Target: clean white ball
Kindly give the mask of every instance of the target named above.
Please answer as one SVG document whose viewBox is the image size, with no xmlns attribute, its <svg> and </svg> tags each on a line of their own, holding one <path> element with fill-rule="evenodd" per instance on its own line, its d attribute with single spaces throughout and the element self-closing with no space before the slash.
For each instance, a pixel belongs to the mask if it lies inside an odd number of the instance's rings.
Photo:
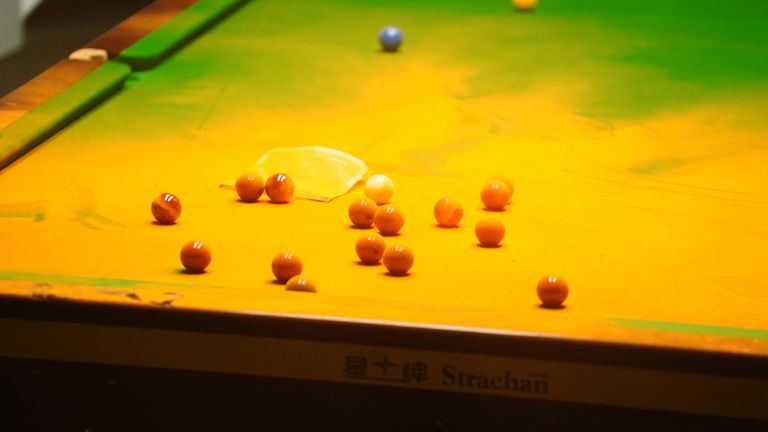
<svg viewBox="0 0 768 432">
<path fill-rule="evenodd" d="M 390 178 L 381 174 L 370 176 L 365 183 L 365 195 L 375 201 L 377 205 L 380 205 L 388 203 L 392 197 L 394 192 L 394 184 Z"/>
</svg>

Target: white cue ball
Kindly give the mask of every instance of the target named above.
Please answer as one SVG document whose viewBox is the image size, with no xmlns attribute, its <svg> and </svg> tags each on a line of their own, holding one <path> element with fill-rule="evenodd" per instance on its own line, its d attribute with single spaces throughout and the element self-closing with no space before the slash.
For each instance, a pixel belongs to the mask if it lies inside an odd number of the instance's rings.
<svg viewBox="0 0 768 432">
<path fill-rule="evenodd" d="M 515 9 L 519 11 L 530 11 L 534 9 L 538 3 L 538 0 L 512 0 L 512 3 Z"/>
<path fill-rule="evenodd" d="M 365 195 L 372 199 L 378 205 L 382 205 L 389 202 L 394 192 L 394 184 L 390 178 L 382 174 L 378 174 L 370 177 L 365 183 Z"/>
</svg>

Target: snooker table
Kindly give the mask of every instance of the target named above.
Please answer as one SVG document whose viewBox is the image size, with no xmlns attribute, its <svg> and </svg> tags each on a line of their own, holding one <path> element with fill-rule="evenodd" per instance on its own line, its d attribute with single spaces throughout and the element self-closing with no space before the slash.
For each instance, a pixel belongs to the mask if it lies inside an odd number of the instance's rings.
<svg viewBox="0 0 768 432">
<path fill-rule="evenodd" d="M 43 403 L 52 405 L 48 420 L 86 428 L 117 418 L 142 429 L 162 419 L 177 425 L 226 424 L 225 418 L 270 417 L 264 408 L 304 410 L 308 422 L 346 420 L 373 427 L 551 427 L 619 421 L 634 425 L 669 425 L 758 430 L 768 419 L 768 97 L 768 4 L 752 1 L 657 1 L 637 2 L 544 0 L 531 12 L 516 11 L 507 1 L 313 1 L 159 0 L 86 46 L 100 54 L 65 60 L 0 101 L 0 363 L 10 402 L 6 424 L 38 425 L 31 414 Z M 390 277 L 383 267 L 358 265 L 353 244 L 365 231 L 350 227 L 346 207 L 364 194 L 360 184 L 329 202 L 298 198 L 285 205 L 240 202 L 226 185 L 274 147 L 327 146 L 363 160 L 370 174 L 386 173 L 397 185 L 392 203 L 404 211 L 406 222 L 399 236 L 386 239 L 412 248 L 416 261 L 408 277 Z M 273 280 L 269 261 L 282 249 L 297 253 L 318 293 L 289 292 Z M 514 181 L 513 202 L 502 212 L 484 211 L 478 195 L 484 180 L 497 174 Z M 567 279 L 571 292 L 562 309 L 542 308 L 536 296 L 536 282 L 551 273 Z M 214 255 L 204 274 L 182 272 L 178 250 L 189 240 L 206 241 Z M 161 191 L 178 195 L 184 207 L 179 221 L 170 227 L 154 224 L 148 206 Z M 435 202 L 447 194 L 464 204 L 465 216 L 457 229 L 437 228 L 431 211 Z M 503 220 L 507 235 L 499 248 L 478 247 L 472 226 L 487 216 Z M 406 40 L 396 54 L 380 51 L 377 31 L 390 23 L 402 28 Z M 385 414 L 386 410 L 413 412 L 406 419 Z M 220 406 L 215 422 L 202 412 Z M 299 421 L 287 413 L 273 424 Z"/>
</svg>

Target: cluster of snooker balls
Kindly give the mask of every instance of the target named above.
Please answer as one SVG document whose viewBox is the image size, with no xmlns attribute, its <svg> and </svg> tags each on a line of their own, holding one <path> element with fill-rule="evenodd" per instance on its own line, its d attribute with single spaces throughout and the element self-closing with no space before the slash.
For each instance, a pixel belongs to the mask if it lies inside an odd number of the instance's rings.
<svg viewBox="0 0 768 432">
<path fill-rule="evenodd" d="M 260 175 L 253 173 L 245 173 L 236 179 L 235 190 L 242 201 L 250 203 L 257 202 L 265 191 L 271 202 L 278 203 L 288 203 L 294 194 L 295 186 L 291 178 L 283 173 L 278 173 L 271 176 L 265 182 Z M 303 268 L 301 260 L 294 254 L 290 252 L 281 252 L 275 256 L 272 262 L 272 271 L 277 281 L 286 284 L 286 289 L 293 291 L 316 292 L 314 284 L 308 279 L 300 276 Z M 203 273 L 210 264 L 212 257 L 210 248 L 201 241 L 190 241 L 183 246 L 180 253 L 180 260 L 186 271 L 193 274 Z M 154 199 L 151 205 L 151 211 L 158 224 L 165 225 L 173 225 L 181 213 L 181 201 L 176 195 L 169 193 L 162 193 Z"/>
<path fill-rule="evenodd" d="M 382 262 L 391 276 L 407 276 L 414 263 L 414 254 L 407 246 L 397 243 L 386 245 L 385 237 L 396 236 L 404 226 L 404 214 L 399 208 L 389 203 L 394 193 L 394 184 L 390 178 L 380 173 L 367 178 L 364 188 L 365 197 L 353 200 L 348 207 L 348 216 L 354 228 L 363 229 L 376 228 L 378 233 L 363 234 L 355 243 L 355 250 L 361 264 L 373 266 Z M 264 182 L 260 174 L 246 173 L 238 177 L 235 184 L 235 191 L 243 202 L 256 203 L 265 192 L 272 202 L 289 203 L 295 190 L 294 182 L 284 173 L 273 174 Z M 273 258 L 271 268 L 276 280 L 285 284 L 288 291 L 317 292 L 314 283 L 301 275 L 303 268 L 301 260 L 293 252 L 280 252 Z M 491 211 L 502 211 L 509 205 L 514 189 L 510 181 L 502 177 L 495 177 L 487 181 L 480 190 L 480 198 L 485 208 Z M 203 273 L 211 262 L 211 251 L 202 241 L 191 241 L 183 246 L 180 253 L 180 261 L 188 273 Z M 568 295 L 568 285 L 563 279 L 556 276 L 547 276 L 537 284 L 537 295 L 544 307 L 555 308 L 561 307 Z M 181 213 L 181 203 L 178 197 L 170 193 L 163 193 L 154 199 L 151 206 L 152 213 L 158 224 L 173 225 Z M 446 228 L 458 227 L 464 214 L 462 204 L 447 195 L 438 200 L 434 207 L 434 216 L 439 226 Z M 494 218 L 484 218 L 475 225 L 475 235 L 481 247 L 494 248 L 499 246 L 505 235 L 504 222 Z"/>
<path fill-rule="evenodd" d="M 410 248 L 399 243 L 387 246 L 384 236 L 396 236 L 404 225 L 403 211 L 389 203 L 394 192 L 394 184 L 390 178 L 381 174 L 370 176 L 365 183 L 365 197 L 353 201 L 348 208 L 348 216 L 354 227 L 365 229 L 375 227 L 380 233 L 365 234 L 358 239 L 355 246 L 356 254 L 362 264 L 373 266 L 382 262 L 391 276 L 407 276 L 414 263 L 414 255 Z M 246 172 L 237 178 L 234 189 L 243 202 L 257 202 L 265 192 L 272 202 L 285 203 L 290 202 L 295 190 L 295 185 L 288 175 L 281 173 L 274 174 L 264 181 L 260 175 Z M 271 268 L 277 281 L 286 285 L 287 291 L 317 292 L 314 283 L 301 275 L 303 268 L 301 260 L 293 252 L 280 252 L 273 258 Z M 514 189 L 512 183 L 503 177 L 496 177 L 486 182 L 481 189 L 480 198 L 486 209 L 493 211 L 503 211 L 510 202 Z M 569 290 L 567 283 L 559 276 L 547 276 L 539 281 L 536 294 L 544 307 L 559 308 L 568 296 Z M 203 273 L 210 263 L 212 256 L 210 249 L 201 241 L 191 241 L 183 246 L 180 253 L 180 260 L 188 273 Z M 162 193 L 151 204 L 151 211 L 158 224 L 173 225 L 181 213 L 181 203 L 178 197 L 170 193 Z M 475 225 L 475 235 L 481 247 L 494 248 L 499 246 L 505 235 L 505 227 L 502 221 L 494 218 L 484 218 Z M 434 216 L 439 226 L 447 228 L 457 227 L 461 221 L 464 213 L 462 205 L 453 198 L 446 196 L 437 201 L 434 207 Z M 403 41 L 403 34 L 397 27 L 389 26 L 381 30 L 378 39 L 384 51 L 393 52 L 398 50 Z M 536 4 L 537 0 L 512 0 L 516 9 L 524 11 L 531 10 Z"/>
</svg>

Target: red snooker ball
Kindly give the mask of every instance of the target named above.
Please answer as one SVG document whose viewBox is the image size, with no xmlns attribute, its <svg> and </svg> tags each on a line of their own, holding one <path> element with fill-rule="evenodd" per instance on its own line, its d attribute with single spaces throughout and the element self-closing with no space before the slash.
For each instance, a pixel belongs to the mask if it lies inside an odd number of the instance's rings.
<svg viewBox="0 0 768 432">
<path fill-rule="evenodd" d="M 151 205 L 151 211 L 154 218 L 161 224 L 172 224 L 179 218 L 181 211 L 181 204 L 179 198 L 170 193 L 162 193 L 154 199 Z"/>
<path fill-rule="evenodd" d="M 537 284 L 537 295 L 544 307 L 551 308 L 559 308 L 567 298 L 569 293 L 569 287 L 565 280 L 557 276 L 552 275 L 544 278 Z"/>
<path fill-rule="evenodd" d="M 189 273 L 203 273 L 211 262 L 212 256 L 211 252 L 207 245 L 199 241 L 190 241 L 182 247 L 180 254 L 180 258 L 183 265 Z"/>
<path fill-rule="evenodd" d="M 282 173 L 278 173 L 269 177 L 266 182 L 265 187 L 265 192 L 273 203 L 285 203 L 289 202 L 294 193 L 295 186 L 291 178 Z"/>
<path fill-rule="evenodd" d="M 261 176 L 255 173 L 245 173 L 237 178 L 235 186 L 236 192 L 242 201 L 251 203 L 258 201 L 264 191 L 265 185 Z"/>
</svg>

